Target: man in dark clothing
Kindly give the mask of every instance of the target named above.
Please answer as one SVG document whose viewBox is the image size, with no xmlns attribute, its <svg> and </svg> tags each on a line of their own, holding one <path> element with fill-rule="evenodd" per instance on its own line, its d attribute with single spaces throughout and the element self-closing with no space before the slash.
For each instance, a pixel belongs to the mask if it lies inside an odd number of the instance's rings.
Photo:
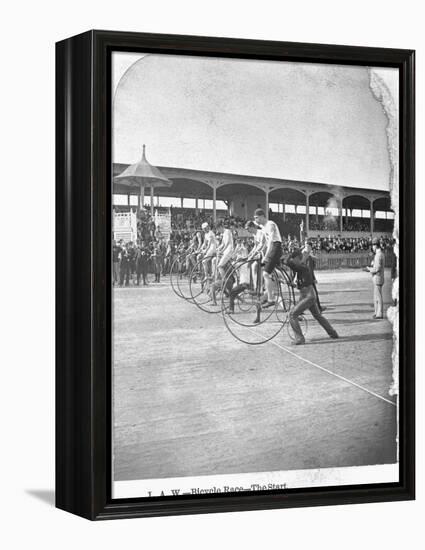
<svg viewBox="0 0 425 550">
<path fill-rule="evenodd" d="M 150 252 L 144 241 L 142 242 L 136 251 L 135 262 L 136 260 L 136 269 L 137 285 L 141 284 L 140 283 L 140 275 L 142 275 L 143 281 L 143 285 L 145 286 L 148 284 L 146 278 L 147 278 L 149 258 L 150 258 Z"/>
<path fill-rule="evenodd" d="M 312 246 L 310 241 L 307 241 L 302 251 L 303 257 L 303 261 L 310 269 L 313 281 L 313 288 L 316 296 L 317 304 L 319 308 L 320 312 L 324 312 L 327 308 L 321 305 L 318 293 L 316 284 L 317 282 L 314 271 L 316 258 L 312 252 Z"/>
<path fill-rule="evenodd" d="M 125 278 L 125 286 L 129 286 L 130 272 L 130 263 L 129 242 L 121 251 L 119 255 L 120 257 L 120 286 L 123 286 Z"/>
<path fill-rule="evenodd" d="M 113 242 L 113 248 L 112 252 L 113 260 L 113 285 L 118 284 L 118 283 L 120 279 L 120 253 L 122 249 L 121 246 L 117 245 L 115 239 Z"/>
<path fill-rule="evenodd" d="M 305 339 L 302 333 L 299 322 L 299 316 L 303 314 L 305 310 L 309 309 L 311 313 L 332 339 L 338 338 L 338 334 L 321 313 L 317 304 L 317 301 L 313 286 L 314 280 L 310 269 L 303 262 L 303 256 L 301 250 L 297 249 L 291 253 L 285 262 L 297 275 L 297 285 L 300 295 L 299 301 L 295 306 L 291 308 L 289 315 L 289 322 L 295 334 L 295 338 L 294 345 L 300 345 L 305 344 Z"/>
<path fill-rule="evenodd" d="M 129 255 L 129 261 L 130 275 L 133 276 L 136 270 L 136 263 L 135 259 L 136 253 L 136 249 L 133 242 L 129 242 L 127 250 Z"/>
<path fill-rule="evenodd" d="M 162 254 L 160 246 L 158 242 L 155 242 L 151 256 L 153 262 L 153 266 L 155 275 L 155 282 L 160 282 L 160 278 L 162 265 Z"/>
</svg>

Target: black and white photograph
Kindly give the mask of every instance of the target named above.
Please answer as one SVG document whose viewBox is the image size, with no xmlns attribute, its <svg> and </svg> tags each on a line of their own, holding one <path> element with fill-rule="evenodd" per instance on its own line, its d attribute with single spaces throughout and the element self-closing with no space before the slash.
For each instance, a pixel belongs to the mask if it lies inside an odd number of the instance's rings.
<svg viewBox="0 0 425 550">
<path fill-rule="evenodd" d="M 398 68 L 116 51 L 111 54 L 111 169 L 112 435 L 112 497 L 116 499 L 217 494 L 390 483 L 399 482 L 398 361 L 399 315 L 398 293 L 399 245 L 399 74 Z"/>
<path fill-rule="evenodd" d="M 425 129 L 422 105 L 425 94 L 425 35 L 418 0 L 288 2 L 200 1 L 32 2 L 24 0 L 3 9 L 1 110 L 3 163 L 1 233 L 3 237 L 2 328 L 1 548 L 34 550 L 117 549 L 275 550 L 400 550 L 420 547 L 424 512 L 425 410 L 424 388 L 425 304 L 422 206 L 425 202 Z"/>
</svg>

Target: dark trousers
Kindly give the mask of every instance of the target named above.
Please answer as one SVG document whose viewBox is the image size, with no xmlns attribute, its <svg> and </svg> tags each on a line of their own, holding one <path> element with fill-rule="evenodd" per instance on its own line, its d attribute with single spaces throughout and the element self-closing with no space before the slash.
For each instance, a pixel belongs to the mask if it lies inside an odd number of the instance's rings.
<svg viewBox="0 0 425 550">
<path fill-rule="evenodd" d="M 119 282 L 120 278 L 120 266 L 119 262 L 113 262 L 113 284 L 117 284 Z"/>
<path fill-rule="evenodd" d="M 317 304 L 319 308 L 319 310 L 322 310 L 322 308 L 319 297 L 316 285 L 314 282 L 313 285 L 312 284 L 315 293 Z"/>
<path fill-rule="evenodd" d="M 122 286 L 124 283 L 124 278 L 125 280 L 125 286 L 129 286 L 130 272 L 130 266 L 129 262 L 124 262 L 126 263 L 121 263 L 120 268 L 120 285 Z"/>
<path fill-rule="evenodd" d="M 147 283 L 146 279 L 147 275 L 148 269 L 147 265 L 145 266 L 138 267 L 136 272 L 137 278 L 137 285 L 141 284 L 140 283 L 140 277 L 142 276 L 143 281 L 143 285 L 146 285 Z"/>
<path fill-rule="evenodd" d="M 301 315 L 308 309 L 309 309 L 312 315 L 330 336 L 334 335 L 336 332 L 327 320 L 321 313 L 316 300 L 316 296 L 312 285 L 300 289 L 300 301 L 290 310 L 289 317 L 289 321 L 298 341 L 303 341 L 304 337 L 301 330 L 298 318 Z"/>
</svg>

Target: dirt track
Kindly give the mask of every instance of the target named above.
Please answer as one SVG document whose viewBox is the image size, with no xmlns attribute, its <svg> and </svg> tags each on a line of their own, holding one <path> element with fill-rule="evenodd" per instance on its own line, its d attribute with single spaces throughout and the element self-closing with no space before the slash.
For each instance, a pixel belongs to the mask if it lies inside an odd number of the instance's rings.
<svg viewBox="0 0 425 550">
<path fill-rule="evenodd" d="M 306 346 L 293 347 L 284 329 L 271 344 L 249 346 L 234 339 L 224 326 L 221 315 L 210 315 L 174 295 L 167 280 L 145 288 L 130 287 L 114 290 L 114 466 L 115 480 L 140 479 L 375 464 L 392 463 L 396 461 L 396 407 L 320 369 L 324 367 L 390 400 L 392 329 L 389 321 L 372 321 L 372 288 L 369 274 L 359 271 L 318 273 L 319 291 L 323 304 L 329 307 L 325 314 L 342 338 L 331 341 L 310 315 Z M 384 291 L 386 310 L 390 301 L 390 280 L 388 273 Z"/>
</svg>

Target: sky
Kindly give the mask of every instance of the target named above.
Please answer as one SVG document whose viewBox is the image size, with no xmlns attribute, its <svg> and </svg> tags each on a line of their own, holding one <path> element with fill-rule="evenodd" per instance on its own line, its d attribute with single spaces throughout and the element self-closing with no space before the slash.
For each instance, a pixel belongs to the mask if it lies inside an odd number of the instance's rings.
<svg viewBox="0 0 425 550">
<path fill-rule="evenodd" d="M 374 188 L 388 191 L 390 167 L 386 134 L 387 118 L 381 105 L 370 90 L 368 69 L 364 67 L 243 60 L 184 56 L 146 55 L 119 52 L 113 55 L 113 162 L 134 163 L 140 159 L 143 143 L 147 145 L 147 158 L 152 164 L 202 170 L 326 183 L 333 185 Z M 384 80 L 397 102 L 397 71 L 393 69 L 375 69 Z"/>
</svg>

